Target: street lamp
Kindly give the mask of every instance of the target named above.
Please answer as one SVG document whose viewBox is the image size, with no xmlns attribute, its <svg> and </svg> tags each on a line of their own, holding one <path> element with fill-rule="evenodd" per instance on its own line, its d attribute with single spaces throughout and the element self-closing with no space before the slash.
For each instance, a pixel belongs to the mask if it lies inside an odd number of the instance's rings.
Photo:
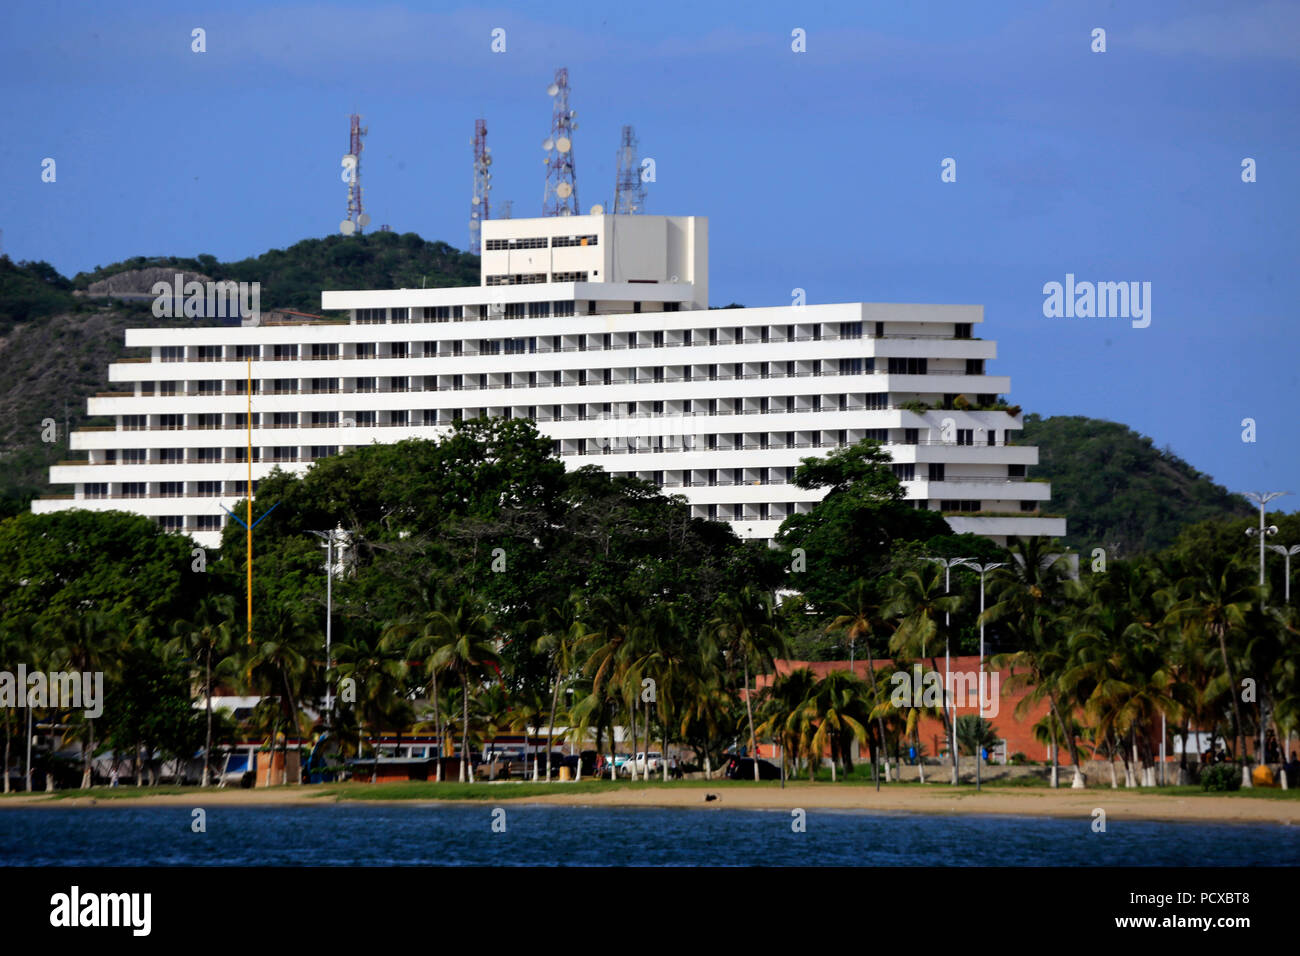
<svg viewBox="0 0 1300 956">
<path fill-rule="evenodd" d="M 945 610 L 945 673 L 943 698 L 945 711 L 949 716 L 949 725 L 950 737 L 949 742 L 952 759 L 952 786 L 958 785 L 959 781 L 958 758 L 956 748 L 955 708 L 949 708 L 949 690 L 950 686 L 949 665 L 949 639 L 950 613 Z M 967 564 L 968 558 L 953 558 L 929 557 L 926 559 L 941 564 L 945 570 L 945 595 L 951 593 L 950 574 L 952 567 Z"/>
<path fill-rule="evenodd" d="M 332 715 L 332 696 L 330 691 L 329 674 L 332 663 L 331 649 L 332 637 L 332 582 L 334 562 L 334 544 L 337 536 L 342 537 L 341 528 L 325 532 L 311 530 L 310 533 L 324 540 L 327 551 L 327 603 L 326 636 L 325 704 L 327 727 Z M 344 546 L 340 540 L 340 550 Z"/>
<path fill-rule="evenodd" d="M 1276 492 L 1246 492 L 1244 495 L 1259 506 L 1259 527 L 1246 529 L 1246 536 L 1259 536 L 1259 585 L 1261 589 L 1261 610 L 1264 609 L 1263 588 L 1265 584 L 1265 557 L 1266 537 L 1278 534 L 1277 526 L 1266 526 L 1266 506 L 1270 501 L 1291 493 L 1284 491 Z M 1248 768 L 1245 761 L 1245 752 L 1244 734 L 1239 727 L 1238 731 L 1242 736 L 1242 786 L 1248 788 L 1253 786 Z M 1263 759 L 1264 739 L 1265 730 L 1261 719 L 1260 736 L 1260 758 Z M 1263 713 L 1261 705 L 1261 718 Z"/>
<path fill-rule="evenodd" d="M 979 564 L 968 561 L 966 565 L 980 574 L 980 613 L 979 622 L 980 638 L 978 688 L 979 700 L 978 717 L 982 722 L 984 703 L 986 697 L 984 665 L 985 649 L 984 632 L 985 624 L 983 618 L 985 607 L 985 576 L 987 572 L 1003 567 L 1004 563 Z M 977 739 L 976 750 L 976 779 L 977 791 L 981 790 L 982 764 L 982 739 Z M 983 727 L 981 722 L 977 727 Z"/>
<path fill-rule="evenodd" d="M 1247 536 L 1259 535 L 1259 586 L 1263 586 L 1265 582 L 1265 537 L 1277 534 L 1278 530 L 1276 526 L 1265 526 L 1265 508 L 1268 503 L 1276 498 L 1289 494 L 1291 492 L 1246 492 L 1245 496 L 1257 504 L 1259 508 L 1259 529 L 1249 528 L 1245 532 Z"/>
<path fill-rule="evenodd" d="M 1270 549 L 1284 556 L 1285 562 L 1284 602 L 1289 604 L 1290 578 L 1290 572 L 1289 567 L 1290 561 L 1290 557 L 1300 552 L 1300 545 L 1295 545 L 1288 547 L 1281 545 L 1268 545 Z"/>
</svg>

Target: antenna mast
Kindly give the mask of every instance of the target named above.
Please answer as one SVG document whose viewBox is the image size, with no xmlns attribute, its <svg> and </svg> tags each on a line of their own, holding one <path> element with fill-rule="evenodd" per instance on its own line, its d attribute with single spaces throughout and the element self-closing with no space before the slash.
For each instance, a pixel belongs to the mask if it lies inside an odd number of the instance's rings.
<svg viewBox="0 0 1300 956">
<path fill-rule="evenodd" d="M 645 187 L 642 181 L 638 151 L 638 143 L 632 126 L 626 124 L 622 129 L 621 143 L 617 155 L 617 168 L 615 197 L 613 214 L 618 215 L 643 213 L 645 206 Z"/>
<path fill-rule="evenodd" d="M 551 132 L 542 145 L 547 154 L 546 162 L 547 172 L 543 208 L 543 216 L 578 215 L 578 205 L 572 136 L 577 127 L 576 112 L 570 109 L 568 99 L 569 89 L 567 67 L 556 70 L 554 82 L 546 90 L 553 99 Z"/>
<path fill-rule="evenodd" d="M 481 254 L 481 222 L 490 218 L 489 202 L 491 186 L 491 162 L 490 147 L 486 146 L 487 127 L 484 119 L 476 119 L 474 136 L 472 141 L 474 160 L 474 185 L 469 226 L 470 232 L 470 251 L 474 254 Z"/>
<path fill-rule="evenodd" d="M 348 153 L 343 156 L 342 163 L 347 172 L 345 180 L 348 186 L 347 218 L 340 223 L 340 231 L 344 236 L 362 233 L 370 221 L 370 217 L 363 211 L 361 179 L 361 153 L 364 147 L 362 139 L 368 132 L 368 128 L 360 127 L 360 114 L 350 114 L 350 141 Z"/>
</svg>

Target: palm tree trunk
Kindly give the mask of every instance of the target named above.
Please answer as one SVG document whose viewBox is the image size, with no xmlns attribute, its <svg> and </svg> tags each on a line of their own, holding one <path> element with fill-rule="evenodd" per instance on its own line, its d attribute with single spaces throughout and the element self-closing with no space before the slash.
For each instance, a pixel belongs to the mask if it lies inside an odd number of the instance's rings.
<svg viewBox="0 0 1300 956">
<path fill-rule="evenodd" d="M 212 719 L 211 696 L 212 687 L 211 676 L 211 648 L 209 647 L 205 656 L 205 702 L 206 728 L 203 771 L 200 785 L 207 788 L 210 784 L 211 755 L 212 739 Z"/>
<path fill-rule="evenodd" d="M 1228 653 L 1226 647 L 1225 633 L 1226 628 L 1221 625 L 1215 627 L 1228 680 L 1233 708 L 1234 724 L 1234 736 L 1236 740 L 1242 765 L 1242 788 L 1252 788 L 1253 784 L 1245 758 L 1245 746 L 1243 734 L 1243 726 L 1239 697 L 1239 689 L 1234 677 Z"/>
<path fill-rule="evenodd" d="M 874 660 L 870 645 L 870 640 L 869 636 L 863 640 L 867 651 L 869 665 L 868 678 L 872 685 L 874 705 L 877 710 L 877 722 L 880 734 L 880 746 L 883 751 L 886 781 L 889 781 L 889 771 L 888 754 L 883 719 L 879 712 L 879 689 L 876 683 L 876 671 L 874 665 Z M 879 784 L 878 773 L 875 762 L 875 754 L 873 749 L 873 776 L 876 776 L 876 785 L 878 790 Z"/>
<path fill-rule="evenodd" d="M 552 782 L 552 756 L 554 728 L 558 697 L 559 683 L 559 670 L 557 666 L 553 687 L 553 691 L 548 728 L 548 745 L 546 765 L 546 782 Z"/>
<path fill-rule="evenodd" d="M 4 763 L 3 773 L 4 777 L 3 784 L 3 793 L 8 794 L 10 790 L 9 768 L 10 764 L 10 729 L 9 731 L 10 718 L 9 711 L 6 709 L 4 722 L 5 734 L 5 740 Z"/>
<path fill-rule="evenodd" d="M 751 697 L 749 690 L 747 652 L 742 654 L 744 675 L 745 697 L 750 740 L 750 745 L 753 768 L 753 778 L 757 783 L 759 776 L 758 759 L 754 729 Z"/>
<path fill-rule="evenodd" d="M 445 754 L 445 733 L 440 708 L 439 694 L 436 676 L 436 672 L 431 669 L 430 674 L 435 716 L 435 727 L 438 739 L 438 757 L 436 771 L 436 782 L 443 782 L 443 758 Z"/>
<path fill-rule="evenodd" d="M 468 718 L 468 676 L 462 676 L 463 701 L 461 755 L 461 781 L 473 783 L 473 769 L 469 757 Z"/>
<path fill-rule="evenodd" d="M 94 719 L 87 718 L 87 747 L 83 759 L 83 775 L 81 789 L 88 789 L 92 784 L 92 764 L 95 740 L 94 735 Z"/>
<path fill-rule="evenodd" d="M 913 729 L 913 740 L 915 748 L 919 782 L 925 784 L 923 755 L 922 754 L 921 743 L 919 735 L 919 718 Z"/>
</svg>

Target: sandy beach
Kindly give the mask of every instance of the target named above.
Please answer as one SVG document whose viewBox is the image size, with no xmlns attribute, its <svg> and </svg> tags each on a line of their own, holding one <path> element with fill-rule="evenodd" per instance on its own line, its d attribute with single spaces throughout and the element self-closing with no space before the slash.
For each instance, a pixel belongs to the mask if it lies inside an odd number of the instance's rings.
<svg viewBox="0 0 1300 956">
<path fill-rule="evenodd" d="M 1240 822 L 1300 825 L 1300 800 L 1208 795 L 1169 795 L 1103 787 L 1084 790 L 1016 789 L 957 790 L 942 784 L 886 788 L 877 793 L 871 786 L 794 783 L 784 788 L 722 782 L 692 787 L 623 787 L 606 791 L 566 790 L 565 784 L 553 783 L 554 792 L 511 795 L 517 784 L 480 784 L 493 793 L 472 801 L 409 799 L 355 802 L 434 805 L 445 802 L 540 804 L 592 807 L 674 807 L 710 809 L 825 809 L 946 814 L 986 814 L 1091 818 L 1095 809 L 1105 810 L 1108 821 L 1141 819 L 1193 822 Z M 135 797 L 69 796 L 55 799 L 44 793 L 10 795 L 0 799 L 0 811 L 8 807 L 176 807 L 328 805 L 349 801 L 354 786 L 360 798 L 364 784 L 328 787 L 198 790 L 167 794 L 148 793 Z"/>
</svg>

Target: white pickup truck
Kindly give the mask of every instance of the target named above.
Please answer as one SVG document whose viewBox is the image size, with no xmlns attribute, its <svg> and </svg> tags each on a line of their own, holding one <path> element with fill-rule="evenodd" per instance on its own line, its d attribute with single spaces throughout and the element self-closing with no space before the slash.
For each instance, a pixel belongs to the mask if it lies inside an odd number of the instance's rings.
<svg viewBox="0 0 1300 956">
<path fill-rule="evenodd" d="M 652 774 L 662 772 L 663 762 L 663 755 L 660 751 L 639 752 L 625 763 L 622 768 L 630 775 L 634 773 L 638 776 L 644 777 L 647 771 Z"/>
</svg>

